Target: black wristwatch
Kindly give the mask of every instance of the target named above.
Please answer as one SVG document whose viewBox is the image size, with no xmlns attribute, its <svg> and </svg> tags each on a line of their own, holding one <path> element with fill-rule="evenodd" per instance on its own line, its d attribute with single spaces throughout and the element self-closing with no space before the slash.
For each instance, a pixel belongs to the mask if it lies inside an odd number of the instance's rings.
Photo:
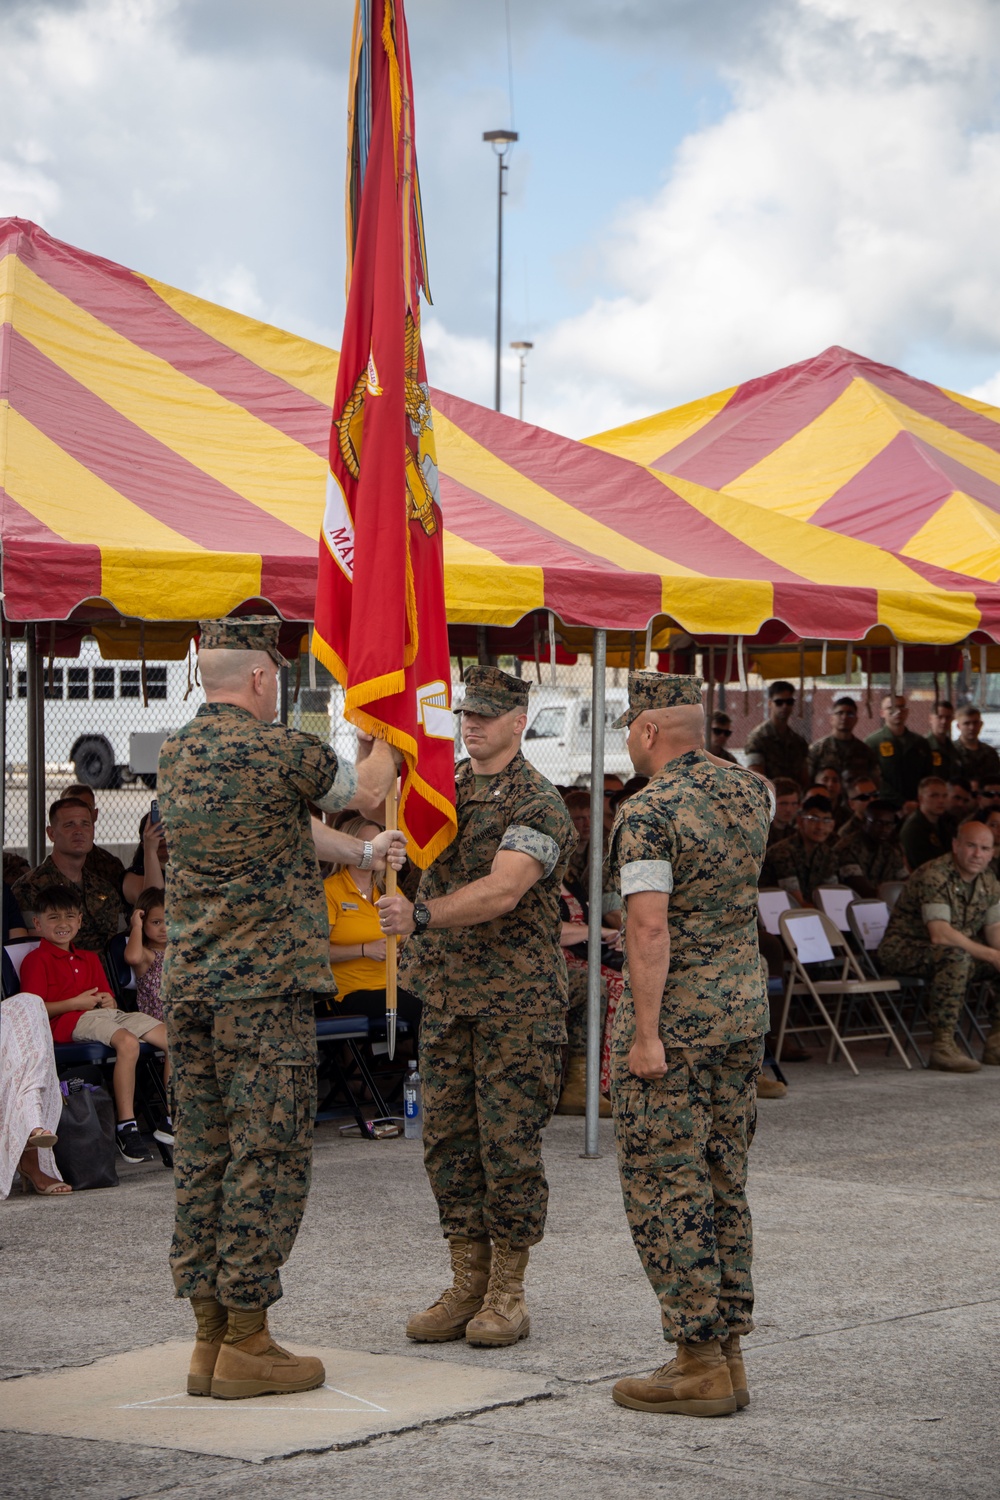
<svg viewBox="0 0 1000 1500">
<path fill-rule="evenodd" d="M 414 935 L 422 935 L 428 928 L 431 918 L 430 910 L 424 903 L 417 901 L 412 908 L 412 916 L 414 924 Z"/>
</svg>

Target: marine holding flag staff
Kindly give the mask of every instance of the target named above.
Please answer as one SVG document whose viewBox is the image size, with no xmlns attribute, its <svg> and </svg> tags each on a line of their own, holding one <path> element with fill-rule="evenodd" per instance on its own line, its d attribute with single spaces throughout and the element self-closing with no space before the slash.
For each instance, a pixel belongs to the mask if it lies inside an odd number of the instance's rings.
<svg viewBox="0 0 1000 1500">
<path fill-rule="evenodd" d="M 294 1244 L 310 1184 L 316 1052 L 313 994 L 332 990 L 326 907 L 316 856 L 376 869 L 402 865 L 406 854 L 402 834 L 386 832 L 366 843 L 311 820 L 308 802 L 330 811 L 352 804 L 375 814 L 396 778 L 396 756 L 385 743 L 359 745 L 357 768 L 341 761 L 321 739 L 274 723 L 278 685 L 278 621 L 249 617 L 202 623 L 198 661 L 207 700 L 193 719 L 164 743 L 159 756 L 158 796 L 172 854 L 166 873 L 168 943 L 162 983 L 176 1103 L 174 1156 L 176 1212 L 170 1264 L 178 1297 L 190 1299 L 198 1331 L 188 1379 L 188 1394 L 228 1398 L 306 1390 L 323 1383 L 320 1360 L 294 1356 L 273 1343 L 266 1310 L 281 1294 L 279 1271 Z"/>
<path fill-rule="evenodd" d="M 557 789 L 520 754 L 530 686 L 492 666 L 468 669 L 461 729 L 471 760 L 460 769 L 457 785 L 458 836 L 422 876 L 415 903 L 387 895 L 378 902 L 384 931 L 408 937 L 400 962 L 400 978 L 424 1003 L 419 1051 L 424 1113 L 424 1160 L 451 1255 L 453 1283 L 430 1308 L 409 1318 L 406 1333 L 415 1341 L 465 1340 L 479 1346 L 511 1345 L 531 1330 L 522 1286 L 530 1248 L 543 1236 L 548 1192 L 541 1157 L 541 1135 L 558 1097 L 561 1046 L 566 1043 L 567 969 L 560 945 L 559 887 L 577 835 Z"/>
</svg>

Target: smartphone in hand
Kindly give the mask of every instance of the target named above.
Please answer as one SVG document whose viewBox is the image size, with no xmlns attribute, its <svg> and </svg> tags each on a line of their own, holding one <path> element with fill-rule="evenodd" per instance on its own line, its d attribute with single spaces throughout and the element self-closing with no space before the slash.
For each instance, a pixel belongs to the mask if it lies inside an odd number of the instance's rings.
<svg viewBox="0 0 1000 1500">
<path fill-rule="evenodd" d="M 150 821 L 154 824 L 158 824 L 160 820 L 160 816 L 158 802 L 158 798 L 153 798 L 150 805 Z"/>
</svg>

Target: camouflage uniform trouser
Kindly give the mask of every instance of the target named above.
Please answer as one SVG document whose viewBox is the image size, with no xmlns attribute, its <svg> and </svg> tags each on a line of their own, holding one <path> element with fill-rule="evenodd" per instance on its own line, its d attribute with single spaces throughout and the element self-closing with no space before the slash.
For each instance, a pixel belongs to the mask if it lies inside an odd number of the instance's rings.
<svg viewBox="0 0 1000 1500">
<path fill-rule="evenodd" d="M 995 986 L 1000 985 L 1000 975 L 992 966 L 977 959 L 961 949 L 909 941 L 883 941 L 878 950 L 879 967 L 887 974 L 920 978 L 928 981 L 925 1004 L 932 1025 L 952 1033 L 956 1028 L 969 984 L 974 981 L 992 980 Z M 994 989 L 991 1014 L 997 1018 L 997 990 Z"/>
<path fill-rule="evenodd" d="M 212 1297 L 236 1309 L 266 1308 L 281 1296 L 279 1269 L 292 1249 L 305 1206 L 311 1178 L 311 1150 L 316 1098 L 316 1042 L 312 995 L 290 994 L 219 1004 L 178 1001 L 166 1007 L 174 1097 L 176 1218 L 169 1261 L 178 1297 Z"/>
<path fill-rule="evenodd" d="M 762 1057 L 762 1039 L 754 1038 L 730 1047 L 693 1050 L 666 1049 L 667 1073 L 660 1080 L 644 1081 L 627 1072 L 627 1051 L 616 1050 L 613 1066 L 612 1095 L 619 1168 L 627 1218 L 639 1258 L 660 1304 L 664 1336 L 668 1341 L 699 1342 L 749 1332 L 753 1328 L 752 1223 L 745 1193 L 748 1151 L 756 1121 L 756 1084 Z M 616 1028 L 616 1042 L 624 1028 Z"/>
<path fill-rule="evenodd" d="M 549 1192 L 541 1157 L 541 1132 L 549 1120 L 558 1096 L 561 1048 L 566 1038 L 564 1020 L 548 1018 L 509 1016 L 492 1018 L 455 1016 L 425 1004 L 419 1044 L 419 1063 L 423 1089 L 423 1128 L 424 1160 L 445 1237 L 488 1238 L 516 1249 L 526 1248 L 542 1240 Z"/>
</svg>

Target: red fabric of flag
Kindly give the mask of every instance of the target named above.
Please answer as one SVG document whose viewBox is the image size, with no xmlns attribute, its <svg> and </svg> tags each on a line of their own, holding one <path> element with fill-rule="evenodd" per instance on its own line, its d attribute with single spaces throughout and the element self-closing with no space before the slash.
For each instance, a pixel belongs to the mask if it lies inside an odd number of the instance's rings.
<svg viewBox="0 0 1000 1500">
<path fill-rule="evenodd" d="M 456 828 L 450 658 L 444 600 L 442 525 L 428 388 L 420 340 L 420 292 L 426 278 L 413 136 L 412 91 L 404 14 L 400 0 L 359 0 L 355 18 L 348 174 L 349 289 L 332 423 L 327 498 L 320 548 L 313 650 L 346 689 L 345 716 L 354 724 L 395 745 L 405 755 L 398 824 L 407 835 L 411 857 L 423 868 L 451 841 Z"/>
</svg>

